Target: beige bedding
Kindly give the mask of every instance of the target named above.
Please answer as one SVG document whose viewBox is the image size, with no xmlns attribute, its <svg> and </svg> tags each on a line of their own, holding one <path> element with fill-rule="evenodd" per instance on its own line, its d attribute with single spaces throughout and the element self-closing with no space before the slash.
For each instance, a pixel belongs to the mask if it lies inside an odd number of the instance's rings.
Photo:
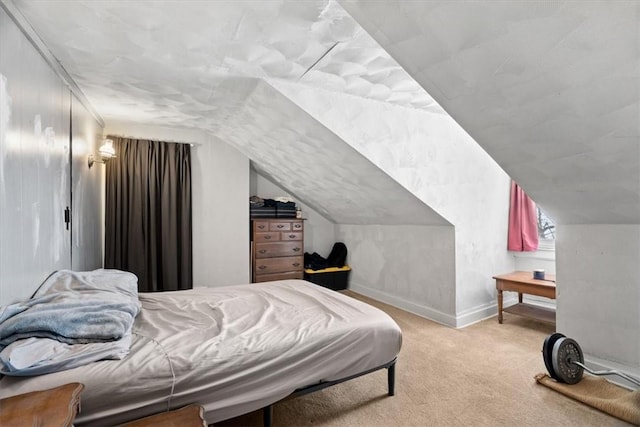
<svg viewBox="0 0 640 427">
<path fill-rule="evenodd" d="M 395 322 L 382 311 L 346 296 L 300 280 L 289 280 L 268 283 L 139 295 L 143 309 L 134 322 L 132 351 L 125 359 L 95 362 L 88 365 L 56 373 L 27 378 L 5 377 L 0 380 L 0 398 L 34 390 L 44 389 L 75 381 L 86 385 L 81 397 L 82 409 L 75 424 L 112 425 L 191 403 L 200 403 L 204 408 L 207 422 L 212 423 L 258 409 L 282 399 L 299 388 L 320 382 L 341 379 L 390 362 L 397 356 L 401 345 L 401 331 Z"/>
</svg>

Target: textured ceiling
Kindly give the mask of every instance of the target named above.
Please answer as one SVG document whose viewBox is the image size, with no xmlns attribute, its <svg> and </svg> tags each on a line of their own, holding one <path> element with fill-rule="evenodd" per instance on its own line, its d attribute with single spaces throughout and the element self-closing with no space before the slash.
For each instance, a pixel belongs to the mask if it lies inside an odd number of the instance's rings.
<svg viewBox="0 0 640 427">
<path fill-rule="evenodd" d="M 337 3 L 329 1 L 208 2 L 14 1 L 16 5 L 104 119 L 203 129 L 234 145 L 252 159 L 257 169 L 335 222 L 346 224 L 395 224 L 450 225 L 444 219 L 326 128 L 265 82 L 284 81 L 418 109 L 444 111 Z"/>
<path fill-rule="evenodd" d="M 439 108 L 430 96 L 334 1 L 126 1 L 40 1 L 18 0 L 14 2 L 55 56 L 63 65 L 105 120 L 126 118 L 134 121 L 215 129 L 249 94 L 253 85 L 252 79 L 283 79 L 407 106 Z"/>
<path fill-rule="evenodd" d="M 306 179 L 321 186 L 350 165 L 335 159 L 321 168 L 309 162 L 287 172 L 274 170 L 284 143 L 261 136 L 267 131 L 298 138 L 299 149 L 321 149 L 318 138 L 321 133 L 302 110 L 269 111 L 267 97 L 277 96 L 263 83 L 282 81 L 438 113 L 443 111 L 423 87 L 557 220 L 566 223 L 640 223 L 640 191 L 638 2 L 582 2 L 416 2 L 250 1 L 39 1 L 17 0 L 13 1 L 104 119 L 204 129 L 241 148 L 262 170 L 291 191 L 312 191 L 297 184 Z M 393 198 L 404 190 L 398 186 L 385 187 L 381 197 Z M 316 193 L 300 194 L 310 205 L 322 206 Z M 335 137 L 326 132 L 327 148 L 336 150 Z M 298 121 L 314 131 L 308 134 L 292 125 Z M 241 131 L 238 115 L 252 121 L 245 124 L 246 131 Z M 412 223 L 419 219 L 407 216 L 394 221 Z M 437 224 L 441 219 L 434 214 L 424 221 Z M 342 218 L 344 212 L 338 209 L 334 216 Z"/>
<path fill-rule="evenodd" d="M 495 160 L 561 223 L 640 223 L 640 3 L 617 1 L 561 2 L 524 1 L 460 2 L 441 1 L 415 2 L 343 1 L 342 5 L 462 126 Z"/>
<path fill-rule="evenodd" d="M 241 110 L 234 115 L 218 133 L 218 137 L 233 144 L 253 159 L 259 172 L 286 188 L 294 195 L 324 215 L 341 224 L 424 225 L 450 225 L 446 221 L 416 197 L 311 116 L 301 112 L 299 107 L 267 83 L 260 82 Z"/>
</svg>

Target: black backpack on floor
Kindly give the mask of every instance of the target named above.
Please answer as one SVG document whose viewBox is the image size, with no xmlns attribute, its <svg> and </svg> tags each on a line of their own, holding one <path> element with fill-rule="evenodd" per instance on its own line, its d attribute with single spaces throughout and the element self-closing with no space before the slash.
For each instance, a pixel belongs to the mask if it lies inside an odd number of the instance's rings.
<svg viewBox="0 0 640 427">
<path fill-rule="evenodd" d="M 344 267 L 346 262 L 347 254 L 347 248 L 345 244 L 341 242 L 336 242 L 333 246 L 332 250 L 327 258 L 327 263 L 329 267 Z"/>
<path fill-rule="evenodd" d="M 316 252 L 312 254 L 305 252 L 304 255 L 304 266 L 306 269 L 317 270 L 321 270 L 327 268 L 328 266 L 327 260 Z"/>
</svg>

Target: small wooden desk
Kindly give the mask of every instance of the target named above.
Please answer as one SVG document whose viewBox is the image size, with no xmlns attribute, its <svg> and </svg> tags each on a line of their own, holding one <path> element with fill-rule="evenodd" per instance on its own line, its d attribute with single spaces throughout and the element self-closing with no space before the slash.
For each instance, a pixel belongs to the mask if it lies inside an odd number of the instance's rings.
<svg viewBox="0 0 640 427">
<path fill-rule="evenodd" d="M 529 271 L 517 271 L 507 274 L 492 276 L 496 281 L 496 285 L 498 301 L 498 320 L 501 325 L 503 322 L 503 291 L 511 291 L 518 292 L 518 299 L 519 303 L 504 310 L 510 313 L 532 317 L 546 322 L 555 323 L 555 310 L 531 305 L 523 302 L 523 294 L 535 295 L 545 297 L 552 299 L 556 299 L 556 290 L 555 275 L 545 274 L 545 280 L 532 279 L 533 273 Z"/>
</svg>

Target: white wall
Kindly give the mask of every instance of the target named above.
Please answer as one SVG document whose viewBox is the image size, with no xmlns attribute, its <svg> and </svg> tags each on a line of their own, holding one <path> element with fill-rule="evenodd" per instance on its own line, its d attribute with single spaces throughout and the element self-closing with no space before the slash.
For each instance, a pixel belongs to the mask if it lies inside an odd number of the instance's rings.
<svg viewBox="0 0 640 427">
<path fill-rule="evenodd" d="M 515 266 L 514 269 L 520 271 L 532 271 L 538 269 L 543 269 L 548 274 L 556 274 L 555 255 L 555 251 L 540 250 L 533 252 L 513 252 Z"/>
<path fill-rule="evenodd" d="M 640 225 L 562 225 L 558 230 L 556 243 L 557 253 L 557 330 L 577 341 L 587 355 L 587 360 L 591 357 L 620 364 L 630 373 L 640 374 Z"/>
<path fill-rule="evenodd" d="M 105 131 L 105 136 L 109 134 L 166 141 L 193 143 L 192 154 L 193 243 L 193 264 L 194 286 L 203 286 L 212 287 L 246 283 L 250 283 L 249 218 L 248 208 L 249 190 L 249 159 L 232 147 L 215 137 L 204 132 L 190 129 L 162 127 L 120 122 L 108 122 Z"/>
<path fill-rule="evenodd" d="M 70 172 L 69 149 L 70 93 L 61 80 L 4 11 L 0 7 L 0 306 L 29 297 L 46 277 L 56 269 L 71 268 L 70 252 L 71 232 L 67 231 L 64 222 L 64 208 L 70 205 Z"/>
<path fill-rule="evenodd" d="M 104 184 L 105 168 L 97 163 L 90 169 L 88 165 L 88 154 L 96 154 L 102 142 L 102 127 L 74 95 L 71 104 L 72 118 L 72 206 L 72 256 L 71 269 L 78 271 L 84 271 L 96 269 L 103 266 L 104 197 Z"/>
<path fill-rule="evenodd" d="M 0 8 L 0 304 L 7 304 L 16 300 L 28 298 L 46 277 L 55 270 L 62 269 L 91 270 L 102 266 L 102 198 L 103 176 L 100 170 L 90 171 L 87 164 L 88 154 L 96 151 L 102 132 L 102 126 L 70 90 L 60 77 L 4 11 Z M 71 223 L 67 229 L 64 220 L 64 209 L 68 206 L 71 210 Z"/>
<path fill-rule="evenodd" d="M 379 300 L 385 301 L 403 309 L 451 326 L 456 325 L 455 306 L 455 298 L 451 290 L 456 282 L 454 229 L 450 226 L 384 225 L 343 225 L 338 225 L 338 238 L 346 244 L 348 249 L 348 262 L 352 268 L 349 287 L 355 291 Z"/>
<path fill-rule="evenodd" d="M 273 198 L 281 196 L 293 197 L 297 204 L 302 210 L 302 215 L 306 220 L 304 223 L 304 251 L 311 253 L 316 252 L 325 257 L 328 256 L 336 240 L 336 227 L 335 223 L 326 218 L 291 194 L 289 192 L 253 170 L 251 172 L 251 195 L 255 195 L 265 198 Z"/>
<path fill-rule="evenodd" d="M 514 270 L 521 271 L 530 271 L 533 275 L 533 270 L 541 269 L 545 270 L 545 274 L 556 274 L 555 250 L 540 250 L 533 252 L 510 252 L 513 253 L 515 265 Z M 556 300 L 524 294 L 523 302 L 542 306 L 550 308 L 556 308 Z"/>
<path fill-rule="evenodd" d="M 194 285 L 209 287 L 249 283 L 250 279 L 249 182 L 249 159 L 234 148 L 211 135 L 206 143 L 196 147 L 192 171 L 193 176 L 194 224 Z"/>
</svg>

